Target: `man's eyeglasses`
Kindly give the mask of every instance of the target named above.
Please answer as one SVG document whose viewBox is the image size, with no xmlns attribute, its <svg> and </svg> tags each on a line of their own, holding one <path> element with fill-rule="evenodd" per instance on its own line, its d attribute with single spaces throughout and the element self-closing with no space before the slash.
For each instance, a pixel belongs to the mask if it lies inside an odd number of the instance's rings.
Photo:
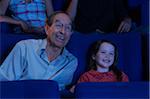
<svg viewBox="0 0 150 99">
<path fill-rule="evenodd" d="M 60 29 L 64 28 L 64 31 L 67 32 L 72 32 L 72 28 L 71 24 L 65 25 L 60 22 L 55 22 L 54 25 L 57 30 L 62 30 Z"/>
</svg>

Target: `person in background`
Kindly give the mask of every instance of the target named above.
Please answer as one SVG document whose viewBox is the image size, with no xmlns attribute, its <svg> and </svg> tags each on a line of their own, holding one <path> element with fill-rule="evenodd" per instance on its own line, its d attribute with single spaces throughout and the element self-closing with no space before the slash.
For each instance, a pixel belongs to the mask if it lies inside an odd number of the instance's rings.
<svg viewBox="0 0 150 99">
<path fill-rule="evenodd" d="M 78 62 L 76 57 L 71 54 L 65 47 L 65 46 L 68 42 L 73 32 L 72 29 L 72 22 L 70 18 L 67 13 L 61 12 L 56 12 L 49 17 L 48 18 L 46 23 L 45 30 L 48 38 L 35 40 L 36 39 L 23 40 L 16 44 L 16 45 L 8 56 L 2 64 L 1 63 L 0 70 L 0 79 L 1 81 L 6 80 L 12 81 L 13 80 L 22 80 L 35 79 L 52 80 L 57 81 L 59 86 L 60 90 L 64 90 L 65 86 L 70 84 L 72 80 L 73 76 L 74 73 L 77 67 Z"/>
<path fill-rule="evenodd" d="M 123 4 L 123 0 L 87 0 L 71 0 L 71 1 L 68 8 L 67 7 L 67 11 L 75 22 L 75 27 L 76 31 L 87 34 L 88 33 L 94 32 L 105 33 L 115 32 L 119 33 L 124 32 L 128 32 L 131 30 L 131 26 L 132 24 L 131 19 L 128 15 L 128 13 Z"/>
<path fill-rule="evenodd" d="M 92 44 L 92 45 L 89 50 L 89 58 L 88 63 L 89 61 L 88 71 L 86 72 L 79 78 L 78 83 L 85 82 L 127 82 L 129 81 L 128 77 L 124 72 L 119 70 L 116 66 L 118 53 L 117 50 L 118 52 L 116 45 L 109 41 L 103 40 L 99 40 Z M 73 86 L 70 91 L 73 92 L 74 92 L 74 90 L 75 86 Z"/>
<path fill-rule="evenodd" d="M 21 28 L 20 32 L 22 31 L 26 33 L 29 33 L 37 35 L 40 34 L 45 34 L 44 28 L 45 24 L 45 19 L 53 13 L 52 1 L 50 0 L 1 0 L 0 3 L 0 22 L 4 22 L 16 25 Z M 7 9 L 8 10 L 11 12 L 11 16 L 7 16 L 6 13 Z M 18 32 L 17 30 L 16 32 Z"/>
</svg>

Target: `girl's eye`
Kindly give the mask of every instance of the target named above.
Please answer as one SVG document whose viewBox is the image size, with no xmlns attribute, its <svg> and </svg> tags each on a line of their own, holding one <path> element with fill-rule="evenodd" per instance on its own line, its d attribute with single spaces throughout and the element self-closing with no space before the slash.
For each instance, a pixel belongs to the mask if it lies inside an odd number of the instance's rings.
<svg viewBox="0 0 150 99">
<path fill-rule="evenodd" d="M 113 53 L 108 53 L 113 56 L 115 54 Z"/>
</svg>

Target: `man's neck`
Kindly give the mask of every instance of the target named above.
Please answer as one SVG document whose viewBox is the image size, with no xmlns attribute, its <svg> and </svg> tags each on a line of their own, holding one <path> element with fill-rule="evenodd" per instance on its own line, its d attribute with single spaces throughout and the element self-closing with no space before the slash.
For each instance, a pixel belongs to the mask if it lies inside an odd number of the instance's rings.
<svg viewBox="0 0 150 99">
<path fill-rule="evenodd" d="M 48 57 L 49 62 L 50 61 L 53 61 L 55 59 L 61 54 L 62 48 L 55 47 L 53 46 L 48 46 L 47 44 L 46 49 L 46 53 Z"/>
</svg>

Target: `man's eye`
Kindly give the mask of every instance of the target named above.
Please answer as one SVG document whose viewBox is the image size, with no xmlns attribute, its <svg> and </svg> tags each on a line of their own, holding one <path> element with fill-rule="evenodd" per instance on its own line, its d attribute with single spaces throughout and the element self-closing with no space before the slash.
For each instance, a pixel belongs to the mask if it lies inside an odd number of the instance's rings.
<svg viewBox="0 0 150 99">
<path fill-rule="evenodd" d="M 66 29 L 67 31 L 71 31 L 71 27 L 69 26 L 67 26 Z"/>
<path fill-rule="evenodd" d="M 58 28 L 61 28 L 62 25 L 58 24 L 54 25 Z"/>
</svg>

